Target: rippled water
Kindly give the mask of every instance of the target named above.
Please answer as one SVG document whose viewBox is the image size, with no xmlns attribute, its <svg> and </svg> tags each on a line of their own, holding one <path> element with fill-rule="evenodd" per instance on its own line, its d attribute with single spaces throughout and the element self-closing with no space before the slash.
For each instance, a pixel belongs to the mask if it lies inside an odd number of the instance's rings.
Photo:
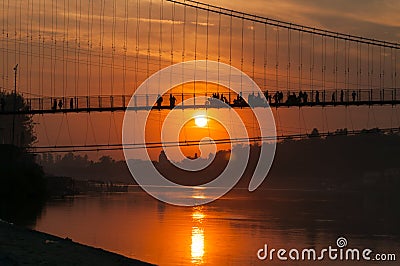
<svg viewBox="0 0 400 266">
<path fill-rule="evenodd" d="M 365 265 L 365 261 L 333 261 L 326 259 L 318 262 L 300 261 L 281 262 L 276 259 L 261 261 L 257 258 L 257 251 L 266 244 L 271 248 L 299 249 L 312 248 L 319 250 L 329 246 L 336 247 L 336 239 L 341 236 L 347 239 L 349 248 L 368 248 L 381 253 L 397 253 L 397 262 L 369 262 L 368 265 L 398 265 L 400 257 L 399 249 L 400 245 L 398 216 L 392 213 L 397 211 L 387 206 L 386 199 L 372 198 L 367 195 L 355 195 L 351 193 L 338 195 L 305 191 L 264 190 L 254 194 L 237 191 L 218 201 L 202 207 L 176 207 L 162 203 L 141 192 L 118 193 L 76 197 L 48 203 L 36 224 L 35 229 L 60 236 L 72 238 L 74 241 L 101 248 L 134 258 L 161 265 L 353 265 Z"/>
</svg>

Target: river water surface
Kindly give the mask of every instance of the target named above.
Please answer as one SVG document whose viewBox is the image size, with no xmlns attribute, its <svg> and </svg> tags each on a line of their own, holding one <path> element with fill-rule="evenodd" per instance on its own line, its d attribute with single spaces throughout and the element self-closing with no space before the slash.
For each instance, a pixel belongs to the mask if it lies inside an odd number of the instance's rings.
<svg viewBox="0 0 400 266">
<path fill-rule="evenodd" d="M 162 203 L 138 190 L 134 192 L 80 196 L 49 202 L 36 222 L 34 229 L 62 237 L 68 237 L 77 242 L 111 251 L 130 257 L 160 265 L 399 265 L 400 256 L 399 249 L 400 245 L 398 217 L 392 215 L 393 209 L 382 207 L 386 199 L 371 199 L 363 195 L 329 195 L 307 191 L 294 191 L 264 190 L 255 195 L 240 191 L 229 195 L 213 203 L 200 207 L 177 207 Z M 313 248 L 318 251 L 329 246 L 337 248 L 336 240 L 340 237 L 345 237 L 348 243 L 347 248 L 371 249 L 375 253 L 396 254 L 398 262 L 333 261 L 326 257 L 321 261 L 279 261 L 276 256 L 262 261 L 258 259 L 257 252 L 267 244 L 269 249 L 298 249 Z"/>
</svg>

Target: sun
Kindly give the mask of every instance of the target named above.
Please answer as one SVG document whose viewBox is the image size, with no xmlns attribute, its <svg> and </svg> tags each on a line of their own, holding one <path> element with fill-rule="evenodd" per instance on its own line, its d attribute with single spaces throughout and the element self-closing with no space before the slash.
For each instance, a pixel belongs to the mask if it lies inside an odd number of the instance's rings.
<svg viewBox="0 0 400 266">
<path fill-rule="evenodd" d="M 208 122 L 208 121 L 207 117 L 203 115 L 201 115 L 194 117 L 194 118 L 196 126 L 200 127 L 204 127 L 207 126 Z"/>
</svg>

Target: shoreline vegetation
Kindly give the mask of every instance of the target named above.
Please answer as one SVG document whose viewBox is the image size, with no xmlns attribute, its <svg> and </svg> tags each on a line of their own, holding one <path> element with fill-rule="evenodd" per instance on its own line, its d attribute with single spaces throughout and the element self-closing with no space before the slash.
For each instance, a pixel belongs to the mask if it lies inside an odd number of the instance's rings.
<svg viewBox="0 0 400 266">
<path fill-rule="evenodd" d="M 32 224 L 36 221 L 37 216 L 41 211 L 47 199 L 48 195 L 45 176 L 41 166 L 36 163 L 33 155 L 28 153 L 23 149 L 10 145 L 4 144 L 0 146 L 0 219 L 15 223 L 24 226 L 28 226 Z"/>
<path fill-rule="evenodd" d="M 23 265 L 57 265 L 61 266 L 78 265 L 86 265 L 90 266 L 95 265 L 101 266 L 116 265 L 138 266 L 153 265 L 138 260 L 132 259 L 98 248 L 88 246 L 73 242 L 71 239 L 64 239 L 48 234 L 16 226 L 0 220 L 0 265 L 4 266 Z"/>
<path fill-rule="evenodd" d="M 397 192 L 400 185 L 400 134 L 395 133 L 383 133 L 376 129 L 372 131 L 348 136 L 345 129 L 338 130 L 336 134 L 326 137 L 321 137 L 316 128 L 308 139 L 300 140 L 287 139 L 277 144 L 275 159 L 267 178 L 263 186 L 274 189 L 310 189 L 335 191 L 352 190 L 367 190 L 392 191 Z M 69 153 L 62 156 L 54 157 L 50 154 L 43 154 L 37 161 L 48 175 L 48 183 L 52 185 L 50 190 L 59 191 L 57 195 L 68 195 L 83 194 L 87 192 L 124 192 L 129 191 L 127 185 L 136 185 L 124 160 L 118 161 L 104 155 L 98 162 L 90 161 L 87 156 Z M 162 151 L 158 161 L 152 161 L 156 168 L 167 178 L 179 184 L 193 186 L 209 182 L 219 175 L 224 169 L 230 157 L 230 151 L 218 151 L 212 164 L 201 171 L 189 173 L 178 168 L 170 163 Z M 238 185 L 240 187 L 247 187 L 258 160 L 259 146 L 252 145 L 247 168 Z M 144 162 L 140 160 L 134 160 L 133 165 L 140 167 Z M 177 164 L 185 164 L 185 160 Z M 190 160 L 194 158 L 186 158 Z"/>
</svg>

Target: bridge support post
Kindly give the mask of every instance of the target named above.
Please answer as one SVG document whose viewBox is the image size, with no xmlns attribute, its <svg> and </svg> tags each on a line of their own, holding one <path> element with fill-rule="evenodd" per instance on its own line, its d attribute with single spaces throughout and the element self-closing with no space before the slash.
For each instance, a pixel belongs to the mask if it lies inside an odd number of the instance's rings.
<svg viewBox="0 0 400 266">
<path fill-rule="evenodd" d="M 338 92 L 336 88 L 335 90 L 335 103 L 338 102 L 338 98 L 337 100 L 338 96 Z"/>
<path fill-rule="evenodd" d="M 372 99 L 372 89 L 370 89 L 369 92 L 369 102 L 371 105 Z"/>
<path fill-rule="evenodd" d="M 391 91 L 392 99 L 393 104 L 395 99 L 394 96 L 394 90 Z"/>
<path fill-rule="evenodd" d="M 314 103 L 314 91 L 312 90 L 311 89 L 310 98 L 311 103 Z"/>
</svg>

